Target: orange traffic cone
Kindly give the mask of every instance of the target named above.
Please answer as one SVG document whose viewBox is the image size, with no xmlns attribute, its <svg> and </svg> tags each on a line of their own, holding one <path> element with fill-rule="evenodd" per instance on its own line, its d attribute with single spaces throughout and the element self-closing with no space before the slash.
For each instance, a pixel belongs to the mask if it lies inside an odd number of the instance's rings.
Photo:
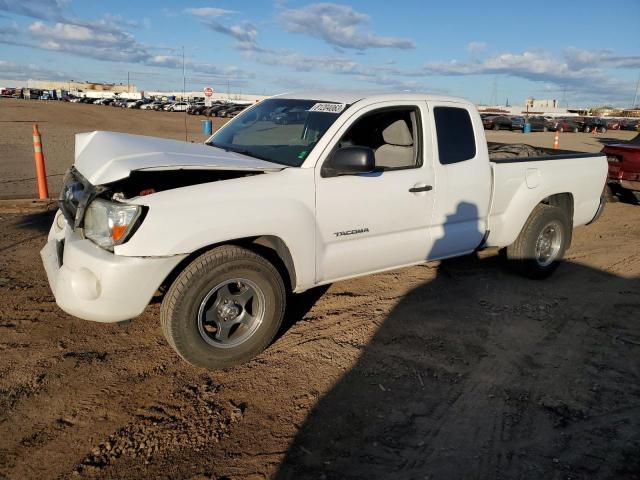
<svg viewBox="0 0 640 480">
<path fill-rule="evenodd" d="M 556 130 L 553 145 L 553 149 L 558 149 L 559 145 L 559 140 L 560 134 L 558 130 Z"/>
<path fill-rule="evenodd" d="M 34 155 L 36 167 L 36 174 L 38 185 L 39 199 L 48 199 L 49 196 L 46 175 L 44 155 L 43 154 L 41 136 L 37 124 L 33 124 L 33 137 Z"/>
</svg>

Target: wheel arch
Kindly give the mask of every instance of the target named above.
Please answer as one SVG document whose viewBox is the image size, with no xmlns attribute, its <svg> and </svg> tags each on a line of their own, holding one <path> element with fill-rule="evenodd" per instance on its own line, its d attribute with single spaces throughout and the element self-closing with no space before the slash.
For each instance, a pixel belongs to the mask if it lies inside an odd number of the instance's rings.
<svg viewBox="0 0 640 480">
<path fill-rule="evenodd" d="M 544 197 L 531 195 L 532 190 L 522 189 L 523 194 L 515 197 L 513 202 L 510 202 L 507 208 L 490 223 L 490 233 L 487 241 L 486 246 L 491 246 L 504 247 L 513 243 L 525 226 L 531 215 L 537 206 L 541 204 L 561 208 L 568 218 L 570 230 L 573 230 L 574 218 L 574 195 L 570 192 L 562 192 L 549 194 L 549 192 L 543 193 Z M 528 196 L 523 192 L 529 192 Z M 568 239 L 570 244 L 571 238 Z"/>
<path fill-rule="evenodd" d="M 272 235 L 262 235 L 233 239 L 211 244 L 200 248 L 192 252 L 183 259 L 169 274 L 162 283 L 160 287 L 160 292 L 166 292 L 181 272 L 196 258 L 206 252 L 218 247 L 225 245 L 236 245 L 245 248 L 261 255 L 274 265 L 282 277 L 288 291 L 291 292 L 295 290 L 297 285 L 297 278 L 295 264 L 290 250 L 286 243 L 279 237 Z"/>
<path fill-rule="evenodd" d="M 566 215 L 569 221 L 568 232 L 567 249 L 571 246 L 574 221 L 574 198 L 572 193 L 568 192 L 564 192 L 551 195 L 542 200 L 539 204 L 544 204 L 560 208 Z"/>
</svg>

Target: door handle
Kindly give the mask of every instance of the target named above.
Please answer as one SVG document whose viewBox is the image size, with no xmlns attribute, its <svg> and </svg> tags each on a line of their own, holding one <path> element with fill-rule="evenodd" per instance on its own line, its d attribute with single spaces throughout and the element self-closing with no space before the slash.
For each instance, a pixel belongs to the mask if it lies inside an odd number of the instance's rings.
<svg viewBox="0 0 640 480">
<path fill-rule="evenodd" d="M 423 185 L 421 186 L 415 186 L 409 189 L 409 192 L 414 193 L 421 192 L 425 192 L 430 191 L 434 188 L 432 186 L 428 185 Z"/>
</svg>

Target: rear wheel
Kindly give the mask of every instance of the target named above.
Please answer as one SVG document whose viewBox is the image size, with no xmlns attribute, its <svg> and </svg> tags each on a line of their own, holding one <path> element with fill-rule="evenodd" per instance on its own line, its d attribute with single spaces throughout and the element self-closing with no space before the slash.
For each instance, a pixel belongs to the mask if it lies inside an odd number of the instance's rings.
<svg viewBox="0 0 640 480">
<path fill-rule="evenodd" d="M 619 198 L 610 183 L 605 186 L 604 193 L 607 202 L 612 203 L 619 202 Z"/>
<path fill-rule="evenodd" d="M 163 332 L 168 342 L 183 359 L 194 365 L 210 369 L 224 368 L 246 362 L 266 348 L 273 339 L 279 328 L 284 314 L 286 295 L 284 283 L 278 271 L 268 260 L 252 251 L 236 246 L 223 246 L 204 253 L 193 261 L 175 280 L 162 303 L 161 320 Z"/>
<path fill-rule="evenodd" d="M 500 126 L 498 124 L 494 124 L 492 128 L 495 132 L 496 131 L 500 130 Z"/>
<path fill-rule="evenodd" d="M 574 127 L 572 131 L 574 132 L 572 133 L 578 133 L 579 131 L 578 127 Z"/>
<path fill-rule="evenodd" d="M 540 279 L 545 278 L 552 274 L 558 266 L 570 241 L 571 233 L 570 221 L 563 210 L 554 206 L 540 204 L 532 212 L 515 242 L 506 249 L 506 256 L 510 266 L 519 273 L 530 278 Z"/>
<path fill-rule="evenodd" d="M 565 132 L 564 131 L 564 129 L 562 126 L 558 128 L 558 131 L 561 133 Z"/>
</svg>

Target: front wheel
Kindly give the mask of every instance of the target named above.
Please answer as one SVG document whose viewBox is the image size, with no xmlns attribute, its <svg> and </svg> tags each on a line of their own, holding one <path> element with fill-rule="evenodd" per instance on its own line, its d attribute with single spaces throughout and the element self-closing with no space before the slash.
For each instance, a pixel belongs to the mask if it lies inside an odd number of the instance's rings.
<svg viewBox="0 0 640 480">
<path fill-rule="evenodd" d="M 519 273 L 530 278 L 540 279 L 545 278 L 552 274 L 558 266 L 563 257 L 564 253 L 570 242 L 571 232 L 570 220 L 562 209 L 551 205 L 539 204 L 532 212 L 515 242 L 506 249 L 506 257 L 511 267 Z"/>
<path fill-rule="evenodd" d="M 163 332 L 168 342 L 181 357 L 191 364 L 209 369 L 223 368 L 246 362 L 264 350 L 274 338 L 281 324 L 286 304 L 286 292 L 283 280 L 277 269 L 266 259 L 250 250 L 236 246 L 222 246 L 204 253 L 187 266 L 172 284 L 162 304 L 160 316 Z"/>
</svg>

